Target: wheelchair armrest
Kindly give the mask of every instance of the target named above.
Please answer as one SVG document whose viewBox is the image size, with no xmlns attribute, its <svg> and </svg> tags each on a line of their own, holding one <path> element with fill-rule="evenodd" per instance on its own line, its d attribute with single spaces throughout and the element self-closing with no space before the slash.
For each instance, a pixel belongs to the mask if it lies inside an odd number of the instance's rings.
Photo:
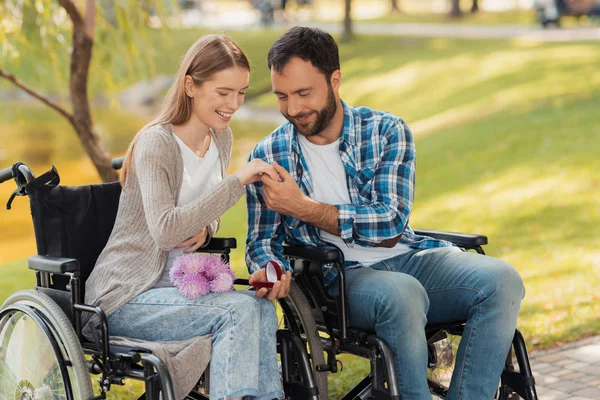
<svg viewBox="0 0 600 400">
<path fill-rule="evenodd" d="M 65 258 L 37 255 L 28 258 L 28 268 L 33 270 L 55 274 L 65 275 L 66 273 L 79 272 L 80 269 L 78 260 L 70 258 Z"/>
<path fill-rule="evenodd" d="M 330 262 L 337 261 L 340 256 L 338 248 L 326 247 L 312 247 L 284 245 L 284 256 L 295 257 L 313 261 Z"/>
<path fill-rule="evenodd" d="M 448 241 L 460 247 L 464 247 L 471 248 L 488 244 L 488 240 L 487 236 L 475 234 L 470 234 L 431 230 L 415 229 L 414 232 L 418 235 L 428 236 L 437 239 Z"/>
<path fill-rule="evenodd" d="M 198 249 L 198 251 L 215 251 L 220 250 L 233 249 L 237 247 L 237 242 L 235 238 L 225 238 L 213 237 L 206 246 Z"/>
</svg>

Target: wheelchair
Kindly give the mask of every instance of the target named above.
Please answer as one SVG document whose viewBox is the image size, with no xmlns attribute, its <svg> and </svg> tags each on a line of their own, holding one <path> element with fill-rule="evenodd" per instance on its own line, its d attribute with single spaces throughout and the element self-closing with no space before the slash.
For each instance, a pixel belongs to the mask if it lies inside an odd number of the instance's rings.
<svg viewBox="0 0 600 400">
<path fill-rule="evenodd" d="M 58 171 L 54 168 L 38 177 L 23 163 L 16 163 L 11 167 L 0 171 L 0 183 L 13 178 L 17 187 L 7 203 L 8 210 L 16 196 L 29 196 L 38 255 L 29 258 L 28 265 L 36 274 L 35 290 L 19 291 L 8 298 L 0 308 L 0 398 L 29 399 L 104 399 L 113 385 L 123 385 L 126 379 L 143 380 L 145 389 L 140 399 L 174 399 L 173 384 L 164 364 L 145 347 L 134 348 L 115 345 L 109 341 L 109 328 L 105 314 L 100 308 L 83 303 L 85 282 L 109 237 L 116 217 L 121 189 L 119 182 L 81 186 L 61 186 Z M 286 399 L 328 399 L 328 374 L 339 373 L 337 355 L 346 353 L 369 359 L 371 371 L 342 399 L 401 399 L 390 349 L 374 333 L 352 329 L 348 322 L 343 269 L 338 249 L 285 246 L 284 253 L 294 268 L 294 275 L 289 296 L 278 301 L 283 313 L 283 327 L 276 333 L 281 377 Z M 460 337 L 465 321 L 427 328 L 430 374 L 428 381 L 433 395 L 444 399 L 450 381 L 442 376 L 451 373 L 455 345 L 449 338 Z M 503 400 L 519 396 L 527 400 L 538 400 L 523 337 L 516 330 L 511 351 L 508 355 L 496 398 Z M 486 236 L 427 231 L 419 231 L 424 234 L 453 242 L 460 247 L 483 253 L 482 246 L 488 243 Z M 324 287 L 322 264 L 333 264 L 340 274 L 339 296 L 330 296 Z M 237 242 L 232 238 L 214 238 L 202 251 L 219 254 L 227 261 Z M 83 336 L 81 322 L 83 312 L 96 314 L 101 322 L 101 333 L 91 341 Z M 206 372 L 186 399 L 207 399 L 211 376 Z M 97 396 L 93 393 L 91 375 L 97 375 Z M 113 168 L 119 169 L 124 158 L 113 160 Z M 238 279 L 235 284 L 248 285 L 248 280 Z"/>
</svg>

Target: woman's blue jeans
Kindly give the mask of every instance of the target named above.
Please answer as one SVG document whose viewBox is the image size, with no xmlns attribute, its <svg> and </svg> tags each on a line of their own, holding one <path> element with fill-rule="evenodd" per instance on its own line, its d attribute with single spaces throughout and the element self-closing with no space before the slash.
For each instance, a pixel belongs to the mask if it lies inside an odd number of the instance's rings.
<svg viewBox="0 0 600 400">
<path fill-rule="evenodd" d="M 281 384 L 277 358 L 276 342 L 277 320 L 274 303 L 266 299 L 258 299 L 253 291 L 236 291 L 221 293 L 211 293 L 193 300 L 187 299 L 180 295 L 176 288 L 155 288 L 141 294 L 109 317 L 109 326 L 113 335 L 151 341 L 183 340 L 212 333 L 212 356 L 210 366 L 210 398 L 217 400 L 241 397 L 245 396 L 249 399 L 265 399 L 284 398 Z"/>
<path fill-rule="evenodd" d="M 515 332 L 517 317 L 525 290 L 520 275 L 512 266 L 500 260 L 473 253 L 463 252 L 457 248 L 438 248 L 425 250 L 414 250 L 366 268 L 349 269 L 345 273 L 350 326 L 374 331 L 392 350 L 395 355 L 395 363 L 401 395 L 404 400 L 431 400 L 426 377 L 428 359 L 425 331 L 425 325 L 461 321 L 467 321 L 458 351 L 454 373 L 446 400 L 492 400 L 498 387 L 499 379 Z M 333 295 L 338 293 L 338 281 L 328 291 Z"/>
</svg>

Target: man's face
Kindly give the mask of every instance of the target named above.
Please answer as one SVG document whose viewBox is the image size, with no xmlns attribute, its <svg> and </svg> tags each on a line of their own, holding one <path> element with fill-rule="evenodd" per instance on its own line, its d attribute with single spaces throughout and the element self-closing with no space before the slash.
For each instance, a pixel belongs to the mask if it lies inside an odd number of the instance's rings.
<svg viewBox="0 0 600 400">
<path fill-rule="evenodd" d="M 271 68 L 271 77 L 274 94 L 277 96 L 281 114 L 295 126 L 298 132 L 306 137 L 318 134 L 329 125 L 337 109 L 337 104 L 334 89 L 323 74 L 309 62 L 294 56 L 279 73 Z"/>
</svg>

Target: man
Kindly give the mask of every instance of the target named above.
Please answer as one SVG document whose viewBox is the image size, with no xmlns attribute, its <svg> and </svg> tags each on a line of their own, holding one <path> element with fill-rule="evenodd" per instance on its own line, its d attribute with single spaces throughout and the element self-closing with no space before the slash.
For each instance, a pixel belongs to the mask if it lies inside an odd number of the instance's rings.
<svg viewBox="0 0 600 400">
<path fill-rule="evenodd" d="M 274 43 L 268 54 L 273 90 L 278 99 L 281 113 L 289 120 L 260 142 L 250 156 L 273 164 L 284 181 L 278 182 L 264 176 L 261 182 L 247 187 L 248 231 L 246 258 L 250 271 L 255 271 L 274 258 L 290 269 L 282 254 L 282 242 L 310 246 L 336 246 L 343 252 L 350 326 L 373 331 L 393 350 L 401 394 L 405 400 L 431 400 L 426 380 L 427 348 L 424 325 L 463 320 L 467 321 L 447 399 L 492 400 L 513 337 L 524 288 L 519 274 L 505 262 L 477 254 L 464 252 L 447 242 L 416 235 L 408 225 L 414 194 L 415 150 L 411 132 L 404 121 L 388 113 L 347 106 L 339 97 L 341 78 L 337 45 L 330 35 L 317 29 L 296 27 L 289 30 Z M 324 275 L 330 294 L 339 292 L 335 269 L 324 265 Z"/>
</svg>

